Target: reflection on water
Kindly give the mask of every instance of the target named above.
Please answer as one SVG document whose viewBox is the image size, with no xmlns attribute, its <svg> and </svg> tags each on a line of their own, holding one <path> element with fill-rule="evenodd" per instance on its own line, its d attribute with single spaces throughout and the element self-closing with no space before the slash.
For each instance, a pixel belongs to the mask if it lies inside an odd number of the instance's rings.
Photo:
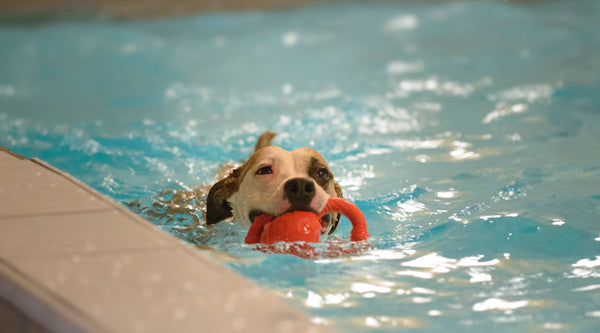
<svg viewBox="0 0 600 333">
<path fill-rule="evenodd" d="M 176 20 L 80 23 L 66 22 L 27 29 L 0 28 L 0 54 L 0 144 L 27 156 L 37 156 L 72 174 L 166 230 L 216 256 L 233 269 L 271 289 L 311 314 L 313 322 L 336 326 L 345 331 L 395 331 L 400 328 L 422 331 L 596 331 L 600 314 L 598 295 L 600 288 L 600 212 L 600 115 L 597 17 L 599 2 L 592 0 L 573 2 L 536 2 L 527 5 L 494 1 L 403 3 L 335 3 L 271 13 L 208 14 Z M 204 224 L 204 202 L 209 186 L 250 155 L 258 135 L 265 130 L 279 132 L 275 143 L 287 149 L 310 145 L 327 158 L 345 197 L 357 203 L 367 217 L 371 239 L 357 248 L 346 242 L 351 226 L 345 219 L 329 243 L 318 244 L 304 253 L 308 260 L 242 244 L 246 231 L 229 221 L 209 227 Z"/>
</svg>

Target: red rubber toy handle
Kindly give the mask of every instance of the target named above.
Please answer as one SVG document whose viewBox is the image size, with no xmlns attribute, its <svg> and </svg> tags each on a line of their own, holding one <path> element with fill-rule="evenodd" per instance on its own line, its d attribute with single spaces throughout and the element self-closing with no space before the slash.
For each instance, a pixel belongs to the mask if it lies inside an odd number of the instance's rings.
<svg viewBox="0 0 600 333">
<path fill-rule="evenodd" d="M 256 218 L 250 227 L 246 236 L 245 241 L 246 244 L 251 244 L 260 243 L 263 235 L 266 224 L 275 218 L 269 215 L 263 214 Z"/>
<path fill-rule="evenodd" d="M 324 208 L 319 214 L 319 218 L 330 213 L 340 213 L 349 219 L 353 226 L 351 233 L 351 241 L 361 241 L 366 240 L 369 236 L 367 229 L 366 219 L 361 211 L 357 206 L 342 198 L 329 198 L 329 199 Z"/>
</svg>

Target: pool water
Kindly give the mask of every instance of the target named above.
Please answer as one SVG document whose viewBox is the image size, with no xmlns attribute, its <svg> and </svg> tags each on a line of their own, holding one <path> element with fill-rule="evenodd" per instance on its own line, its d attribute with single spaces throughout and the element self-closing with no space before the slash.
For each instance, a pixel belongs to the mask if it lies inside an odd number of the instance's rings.
<svg viewBox="0 0 600 333">
<path fill-rule="evenodd" d="M 309 313 L 315 322 L 331 325 L 343 331 L 496 332 L 528 332 L 547 331 L 596 332 L 600 324 L 600 62 L 600 2 L 593 0 L 511 3 L 502 1 L 329 3 L 271 12 L 211 13 L 176 19 L 125 21 L 63 21 L 0 25 L 0 145 L 30 157 L 38 157 L 68 172 L 170 232 L 213 254 L 234 270 L 288 299 L 291 304 Z M 368 249 L 352 254 L 331 254 L 322 243 L 320 258 L 308 260 L 288 255 L 266 254 L 243 244 L 245 229 L 226 222 L 209 228 L 204 225 L 201 210 L 206 188 L 217 179 L 218 168 L 243 161 L 251 153 L 257 137 L 265 129 L 280 133 L 274 143 L 287 149 L 310 145 L 326 157 L 347 198 L 364 210 L 371 235 Z M 349 236 L 350 224 L 345 219 L 332 239 L 343 242 Z"/>
</svg>

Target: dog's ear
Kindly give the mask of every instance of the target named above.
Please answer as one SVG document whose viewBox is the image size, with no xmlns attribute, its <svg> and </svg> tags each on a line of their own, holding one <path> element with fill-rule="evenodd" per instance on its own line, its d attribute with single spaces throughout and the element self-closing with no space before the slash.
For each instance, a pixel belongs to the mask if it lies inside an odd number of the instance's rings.
<svg viewBox="0 0 600 333">
<path fill-rule="evenodd" d="M 208 225 L 215 224 L 233 216 L 231 207 L 227 200 L 233 193 L 238 192 L 241 172 L 241 166 L 240 168 L 234 169 L 229 176 L 213 185 L 208 194 L 206 204 L 206 222 Z"/>
<path fill-rule="evenodd" d="M 343 195 L 341 187 L 336 181 L 334 184 L 335 191 L 339 198 L 343 198 Z"/>
<path fill-rule="evenodd" d="M 271 145 L 271 142 L 276 135 L 276 133 L 272 132 L 263 132 L 257 141 L 254 152 L 260 149 Z"/>
</svg>

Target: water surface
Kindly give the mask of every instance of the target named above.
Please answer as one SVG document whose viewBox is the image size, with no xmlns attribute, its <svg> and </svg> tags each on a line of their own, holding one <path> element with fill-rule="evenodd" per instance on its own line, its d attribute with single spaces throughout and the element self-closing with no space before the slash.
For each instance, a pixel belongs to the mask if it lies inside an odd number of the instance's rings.
<svg viewBox="0 0 600 333">
<path fill-rule="evenodd" d="M 0 144 L 26 156 L 39 157 L 68 172 L 170 232 L 214 254 L 234 270 L 289 299 L 289 303 L 310 313 L 314 321 L 336 326 L 344 331 L 430 331 L 471 332 L 542 331 L 595 332 L 600 324 L 600 46 L 600 3 L 593 0 L 517 3 L 494 1 L 402 3 L 334 3 L 280 11 L 200 15 L 178 20 L 62 22 L 30 26 L 1 26 L 0 31 Z M 220 167 L 241 162 L 250 154 L 258 135 L 266 129 L 280 133 L 275 143 L 287 149 L 310 145 L 326 157 L 346 197 L 358 204 L 369 220 L 370 248 L 360 253 L 308 260 L 286 255 L 265 254 L 242 244 L 245 230 L 226 222 L 211 228 L 203 226 L 201 185 L 212 184 Z M 349 223 L 345 221 L 333 238 L 342 241 L 349 235 Z"/>
</svg>

